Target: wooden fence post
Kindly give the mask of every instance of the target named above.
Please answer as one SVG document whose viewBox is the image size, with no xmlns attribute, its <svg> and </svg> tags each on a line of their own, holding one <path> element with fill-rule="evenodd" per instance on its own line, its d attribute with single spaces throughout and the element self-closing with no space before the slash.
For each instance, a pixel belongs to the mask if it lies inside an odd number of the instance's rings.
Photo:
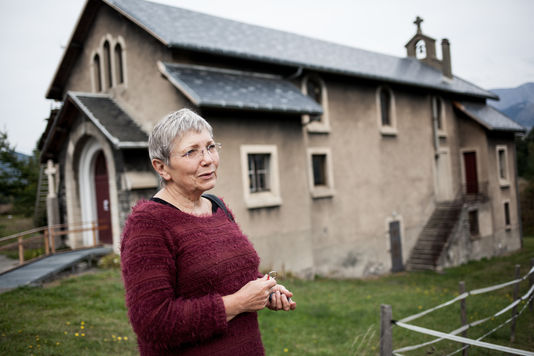
<svg viewBox="0 0 534 356">
<path fill-rule="evenodd" d="M 467 317 L 466 302 L 466 298 L 465 298 L 460 301 L 461 321 L 461 325 L 463 326 L 467 325 Z M 465 293 L 465 283 L 466 282 L 463 281 L 459 282 L 459 293 L 460 295 L 464 293 Z M 462 354 L 465 356 L 467 356 L 468 352 L 468 345 L 464 344 L 463 345 L 464 348 Z M 465 330 L 460 334 L 464 337 L 467 337 L 467 330 Z"/>
<path fill-rule="evenodd" d="M 512 343 L 515 342 L 515 330 L 516 322 L 517 306 L 515 306 L 512 310 L 512 317 L 514 317 L 514 318 L 511 323 L 511 333 L 510 340 Z M 513 296 L 514 301 L 518 299 L 519 297 L 519 282 L 514 285 L 514 289 Z M 515 272 L 514 279 L 516 279 L 520 278 L 520 265 L 516 264 L 515 267 Z"/>
<path fill-rule="evenodd" d="M 380 349 L 380 356 L 391 356 L 393 351 L 392 338 L 392 323 L 391 325 L 392 317 L 392 309 L 390 305 L 381 304 L 381 314 Z"/>
<path fill-rule="evenodd" d="M 48 235 L 48 230 L 45 229 L 43 232 L 43 238 L 44 242 L 45 254 L 48 255 L 50 254 L 49 242 Z"/>
<path fill-rule="evenodd" d="M 51 227 L 49 237 L 50 235 L 50 241 L 51 245 L 52 253 L 54 253 L 56 252 L 55 247 L 55 236 L 54 231 L 55 227 Z"/>
<path fill-rule="evenodd" d="M 534 283 L 534 273 L 532 273 L 529 277 L 529 288 L 531 288 Z M 529 303 L 529 308 L 532 312 L 533 309 L 534 301 L 534 299 L 531 299 Z M 531 261 L 531 270 L 534 266 L 534 258 L 532 258 Z"/>
<path fill-rule="evenodd" d="M 24 253 L 23 240 L 22 236 L 19 236 L 18 239 L 18 245 L 19 259 L 19 263 L 21 266 L 24 262 Z"/>
<path fill-rule="evenodd" d="M 96 241 L 96 234 L 97 226 L 95 222 L 93 221 L 91 222 L 93 237 L 93 247 L 96 247 L 97 242 Z"/>
</svg>

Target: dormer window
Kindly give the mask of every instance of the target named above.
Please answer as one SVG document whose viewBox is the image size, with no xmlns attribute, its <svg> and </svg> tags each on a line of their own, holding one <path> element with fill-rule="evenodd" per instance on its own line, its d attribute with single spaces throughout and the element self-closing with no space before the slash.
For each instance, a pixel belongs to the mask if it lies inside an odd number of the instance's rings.
<svg viewBox="0 0 534 356">
<path fill-rule="evenodd" d="M 330 127 L 328 117 L 328 103 L 325 83 L 317 76 L 305 76 L 302 82 L 302 92 L 323 107 L 323 115 L 304 115 L 303 121 L 307 126 L 308 132 L 323 133 L 327 133 L 330 131 Z"/>
<path fill-rule="evenodd" d="M 380 131 L 383 135 L 396 135 L 397 131 L 396 126 L 396 121 L 394 103 L 394 99 L 393 92 L 389 88 L 385 87 L 379 87 L 377 91 L 377 95 L 378 120 Z"/>
<path fill-rule="evenodd" d="M 94 88 L 96 92 L 101 92 L 102 90 L 101 69 L 100 56 L 96 53 L 93 58 L 93 78 Z"/>
</svg>

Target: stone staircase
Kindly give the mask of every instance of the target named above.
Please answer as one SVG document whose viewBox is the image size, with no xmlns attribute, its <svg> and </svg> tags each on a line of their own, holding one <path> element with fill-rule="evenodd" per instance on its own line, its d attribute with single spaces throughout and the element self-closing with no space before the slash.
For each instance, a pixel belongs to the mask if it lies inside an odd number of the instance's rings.
<svg viewBox="0 0 534 356">
<path fill-rule="evenodd" d="M 454 227 L 458 221 L 462 210 L 462 202 L 445 202 L 443 203 L 438 203 L 435 210 L 427 223 L 423 229 L 415 246 L 406 264 L 407 270 L 436 270 L 438 261 Z"/>
</svg>

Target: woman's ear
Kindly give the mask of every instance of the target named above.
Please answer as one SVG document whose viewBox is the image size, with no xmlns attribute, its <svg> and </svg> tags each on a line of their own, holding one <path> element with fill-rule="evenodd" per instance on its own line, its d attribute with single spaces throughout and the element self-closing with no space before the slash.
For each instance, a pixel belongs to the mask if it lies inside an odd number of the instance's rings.
<svg viewBox="0 0 534 356">
<path fill-rule="evenodd" d="M 157 159 L 153 159 L 152 161 L 152 165 L 156 172 L 160 175 L 162 179 L 166 181 L 170 179 L 171 178 L 169 173 L 167 171 L 167 166 L 161 160 Z"/>
</svg>

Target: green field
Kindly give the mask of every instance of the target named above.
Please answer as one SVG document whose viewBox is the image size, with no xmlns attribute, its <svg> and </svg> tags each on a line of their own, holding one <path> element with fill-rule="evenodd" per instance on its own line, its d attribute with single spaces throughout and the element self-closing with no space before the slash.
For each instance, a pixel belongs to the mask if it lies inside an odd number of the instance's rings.
<svg viewBox="0 0 534 356">
<path fill-rule="evenodd" d="M 534 254 L 534 238 L 525 238 L 523 250 L 512 255 L 470 263 L 460 267 L 449 269 L 441 274 L 430 272 L 405 273 L 365 280 L 333 280 L 318 278 L 313 281 L 287 279 L 281 282 L 291 289 L 298 304 L 296 311 L 289 313 L 265 310 L 259 313 L 261 330 L 267 355 L 378 355 L 379 346 L 380 304 L 392 304 L 394 319 L 399 319 L 444 302 L 457 295 L 459 281 L 464 280 L 468 290 L 513 280 L 514 264 L 521 264 L 521 275 L 527 272 Z M 60 280 L 41 288 L 23 288 L 0 294 L 0 355 L 137 355 L 135 337 L 127 319 L 119 269 L 101 269 L 93 272 Z M 534 351 L 534 311 L 527 308 L 518 320 L 515 344 L 509 344 L 510 326 L 505 326 L 485 341 Z M 493 293 L 467 298 L 468 320 L 473 321 L 494 313 L 512 301 L 512 288 L 508 287 Z M 416 320 L 414 324 L 448 332 L 460 326 L 459 306 L 456 304 Z M 394 327 L 394 348 L 426 341 L 432 338 Z M 405 355 L 444 355 L 458 348 L 457 344 L 442 342 Z M 509 313 L 469 332 L 469 337 L 476 338 L 510 317 Z M 469 351 L 469 355 L 498 355 L 499 353 L 474 348 Z M 519 291 L 524 294 L 529 286 L 525 281 Z"/>
</svg>

